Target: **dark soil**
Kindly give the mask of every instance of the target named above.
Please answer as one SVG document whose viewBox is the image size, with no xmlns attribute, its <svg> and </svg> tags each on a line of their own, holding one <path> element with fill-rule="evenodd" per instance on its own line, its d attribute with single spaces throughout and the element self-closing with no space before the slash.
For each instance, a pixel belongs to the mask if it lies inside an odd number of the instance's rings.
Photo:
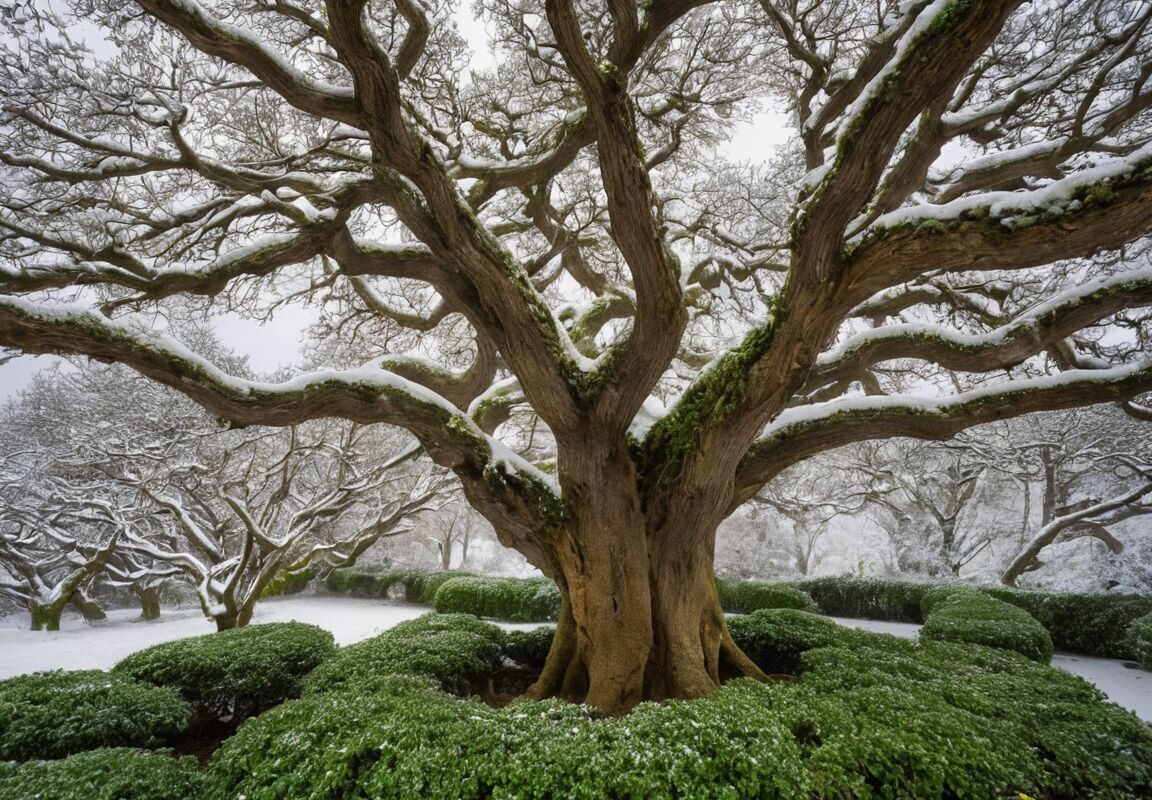
<svg viewBox="0 0 1152 800">
<path fill-rule="evenodd" d="M 202 767 L 206 766 L 212 755 L 226 739 L 233 735 L 242 720 L 238 719 L 219 720 L 219 718 L 209 720 L 198 720 L 182 734 L 167 741 L 166 746 L 172 748 L 176 756 L 192 755 L 196 757 Z"/>
<path fill-rule="evenodd" d="M 523 696 L 528 688 L 539 677 L 540 669 L 524 667 L 516 664 L 509 664 L 499 669 L 489 678 L 481 694 L 482 701 L 493 708 L 502 708 L 514 700 Z"/>
</svg>

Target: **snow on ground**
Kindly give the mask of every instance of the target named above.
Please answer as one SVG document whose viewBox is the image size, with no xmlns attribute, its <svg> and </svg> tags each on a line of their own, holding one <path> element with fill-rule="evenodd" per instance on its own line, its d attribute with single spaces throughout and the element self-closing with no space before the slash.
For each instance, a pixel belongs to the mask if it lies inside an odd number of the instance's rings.
<svg viewBox="0 0 1152 800">
<path fill-rule="evenodd" d="M 213 628 L 196 608 L 166 611 L 158 621 L 139 622 L 136 609 L 110 610 L 108 621 L 87 625 L 78 614 L 66 613 L 62 620 L 62 631 L 50 633 L 29 631 L 27 615 L 0 616 L 0 679 L 40 670 L 109 668 L 130 653 L 164 641 L 212 632 Z M 296 621 L 318 625 L 332 632 L 338 645 L 347 645 L 378 634 L 401 622 L 429 612 L 427 608 L 379 600 L 323 596 L 266 599 L 257 606 L 253 623 Z M 1053 659 L 1052 665 L 1086 678 L 1104 692 L 1112 702 L 1129 709 L 1146 721 L 1152 722 L 1152 675 L 1127 662 L 1059 653 Z M 844 625 L 913 639 L 920 625 L 859 619 L 832 618 Z M 507 629 L 532 629 L 538 624 L 500 624 Z"/>
<path fill-rule="evenodd" d="M 1120 660 L 1096 658 L 1061 652 L 1057 652 L 1051 662 L 1052 666 L 1080 676 L 1092 683 L 1106 695 L 1110 701 L 1135 712 L 1141 719 L 1152 723 L 1152 673 L 1140 669 L 1137 664 Z M 907 638 L 915 638 L 921 626 L 916 624 L 833 617 L 836 622 L 849 627 L 860 628 Z"/>
</svg>

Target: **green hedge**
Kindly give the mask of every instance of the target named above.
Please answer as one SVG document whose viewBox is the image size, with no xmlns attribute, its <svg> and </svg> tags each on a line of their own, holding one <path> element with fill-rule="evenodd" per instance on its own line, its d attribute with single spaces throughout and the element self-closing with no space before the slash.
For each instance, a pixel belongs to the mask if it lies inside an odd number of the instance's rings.
<svg viewBox="0 0 1152 800">
<path fill-rule="evenodd" d="M 1135 620 L 1152 612 L 1152 598 L 1107 594 L 1090 595 L 1050 593 L 991 587 L 976 587 L 964 584 L 932 584 L 884 578 L 823 577 L 771 585 L 799 589 L 814 599 L 820 611 L 831 616 L 917 623 L 922 623 L 925 618 L 922 607 L 925 597 L 960 588 L 979 591 L 1023 609 L 1043 625 L 1048 632 L 1056 649 L 1096 657 L 1135 659 L 1136 655 L 1128 629 Z M 732 587 L 740 585 L 718 581 L 717 585 L 722 607 L 728 612 L 745 613 L 746 609 L 738 606 Z"/>
<path fill-rule="evenodd" d="M 873 635 L 803 653 L 795 679 L 765 683 L 735 680 L 704 700 L 643 704 L 626 717 L 599 719 L 586 708 L 552 701 L 518 703 L 501 710 L 427 689 L 414 680 L 384 679 L 372 693 L 341 692 L 309 696 L 286 703 L 246 724 L 218 751 L 211 765 L 213 800 L 353 797 L 485 800 L 721 798 L 837 799 L 858 798 L 981 800 L 1015 797 L 1133 800 L 1148 797 L 1152 779 L 1152 731 L 1133 715 L 1110 704 L 1088 682 L 1004 651 L 933 642 L 917 643 Z"/>
<path fill-rule="evenodd" d="M 978 592 L 959 590 L 935 603 L 919 634 L 924 641 L 946 641 L 987 646 L 1015 651 L 1031 660 L 1048 664 L 1054 651 L 1051 637 L 1041 624 L 1022 609 Z"/>
<path fill-rule="evenodd" d="M 387 598 L 394 587 L 402 587 L 403 600 L 415 604 L 432 605 L 437 591 L 444 582 L 457 577 L 470 577 L 471 573 L 459 571 L 441 571 L 433 572 L 410 569 L 394 570 L 355 567 L 333 570 L 325 580 L 325 587 L 332 592 L 372 598 Z"/>
<path fill-rule="evenodd" d="M 195 758 L 187 757 L 177 759 L 164 753 L 121 748 L 106 748 L 80 753 L 61 760 L 49 761 L 31 761 L 16 765 L 0 764 L 0 797 L 12 800 L 195 800 L 204 794 L 209 776 L 201 772 Z"/>
<path fill-rule="evenodd" d="M 799 667 L 801 654 L 809 650 L 847 642 L 856 632 L 820 615 L 794 609 L 763 609 L 746 616 L 728 619 L 728 629 L 735 643 L 767 674 L 793 673 Z"/>
<path fill-rule="evenodd" d="M 154 685 L 176 687 L 200 713 L 220 718 L 231 715 L 241 717 L 249 716 L 299 694 L 302 678 L 336 652 L 332 634 L 316 626 L 293 622 L 255 625 L 162 643 L 130 655 L 116 665 L 114 671 Z"/>
<path fill-rule="evenodd" d="M 506 641 L 503 651 L 505 657 L 524 666 L 534 668 L 542 668 L 545 663 L 553 642 L 556 628 L 545 626 L 528 631 L 511 631 L 506 634 Z"/>
<path fill-rule="evenodd" d="M 1128 595 L 1099 594 L 1095 595 L 1045 593 L 999 588 L 987 589 L 991 596 L 1025 609 L 1048 630 L 1057 649 L 1090 656 L 1131 659 L 1135 657 L 1128 635 L 1128 628 L 1138 618 L 1152 612 L 1152 599 Z"/>
<path fill-rule="evenodd" d="M 124 676 L 97 670 L 70 672 L 41 672 L 0 681 L 0 760 L 57 759 L 70 754 L 102 747 L 149 747 L 158 745 L 186 728 L 191 710 L 176 690 L 148 685 Z"/>
<path fill-rule="evenodd" d="M 1152 612 L 1134 621 L 1129 627 L 1128 635 L 1129 639 L 1128 643 L 1136 659 L 1143 669 L 1152 671 Z"/>
<path fill-rule="evenodd" d="M 932 584 L 877 578 L 858 578 L 824 577 L 791 582 L 791 585 L 802 590 L 813 598 L 823 613 L 834 616 L 917 623 L 923 622 L 920 609 L 923 594 L 933 588 Z"/>
<path fill-rule="evenodd" d="M 793 609 L 816 613 L 821 610 L 810 595 L 795 586 L 780 583 L 774 584 L 751 581 L 733 582 L 717 580 L 716 585 L 721 607 L 727 612 L 746 614 L 763 609 Z"/>
<path fill-rule="evenodd" d="M 927 620 L 937 605 L 946 600 L 959 596 L 969 596 L 991 597 L 987 593 L 975 587 L 957 584 L 949 584 L 934 588 L 925 593 L 921 600 L 921 611 L 923 619 Z"/>
<path fill-rule="evenodd" d="M 560 591 L 552 581 L 546 578 L 524 579 L 493 577 L 456 577 L 443 583 L 435 594 L 435 609 L 442 613 L 466 613 L 518 622 L 534 622 L 555 621 L 559 615 L 561 603 Z"/>
<path fill-rule="evenodd" d="M 346 647 L 310 674 L 304 681 L 303 691 L 305 695 L 351 690 L 361 693 L 369 693 L 395 675 L 410 676 L 433 682 L 445 690 L 460 695 L 470 694 L 501 665 L 505 641 L 503 631 L 470 615 L 456 614 L 431 614 L 399 624 L 383 634 Z"/>
</svg>

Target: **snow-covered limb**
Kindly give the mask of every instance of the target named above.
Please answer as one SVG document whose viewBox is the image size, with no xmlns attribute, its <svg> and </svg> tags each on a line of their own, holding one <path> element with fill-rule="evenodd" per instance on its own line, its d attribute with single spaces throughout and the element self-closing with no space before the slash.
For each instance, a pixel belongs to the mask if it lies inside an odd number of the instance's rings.
<svg viewBox="0 0 1152 800">
<path fill-rule="evenodd" d="M 819 357 L 803 394 L 809 394 L 827 385 L 857 379 L 878 363 L 898 359 L 915 359 L 932 363 L 948 370 L 978 373 L 1013 366 L 1049 347 L 1054 343 L 1121 310 L 1152 304 L 1152 270 L 1145 269 L 1087 283 L 1068 290 L 1023 313 L 1010 322 L 984 334 L 968 335 L 931 325 L 896 325 L 877 328 L 856 335 L 833 350 Z"/>
<path fill-rule="evenodd" d="M 1024 545 L 1002 573 L 1001 580 L 1010 586 L 1036 560 L 1042 550 L 1063 533 L 1075 527 L 1089 523 L 1102 527 L 1128 517 L 1152 513 L 1152 503 L 1146 500 L 1152 493 L 1152 479 L 1146 471 L 1135 488 L 1090 505 L 1082 509 L 1057 517 L 1046 524 Z M 1092 535 L 1101 535 L 1093 531 Z"/>
<path fill-rule="evenodd" d="M 817 452 L 858 441 L 898 436 L 942 440 L 972 426 L 1036 411 L 1063 409 L 1129 398 L 1152 389 L 1152 362 L 1096 370 L 1071 370 L 1051 377 L 1010 381 L 938 399 L 930 399 L 902 396 L 852 398 L 785 410 L 770 424 L 741 461 L 735 483 L 735 505 L 742 502 L 783 469 Z"/>
</svg>

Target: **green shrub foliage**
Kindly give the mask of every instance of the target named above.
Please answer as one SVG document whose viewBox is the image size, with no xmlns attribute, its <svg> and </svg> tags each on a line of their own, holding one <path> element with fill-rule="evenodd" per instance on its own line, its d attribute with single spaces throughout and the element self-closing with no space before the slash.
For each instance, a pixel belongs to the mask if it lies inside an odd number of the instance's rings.
<svg viewBox="0 0 1152 800">
<path fill-rule="evenodd" d="M 256 625 L 163 643 L 130 655 L 115 666 L 114 671 L 154 685 L 176 687 L 200 713 L 216 717 L 249 716 L 299 694 L 302 678 L 336 652 L 332 634 L 316 626 L 293 622 Z"/>
<path fill-rule="evenodd" d="M 802 591 L 813 599 L 822 613 L 832 616 L 918 623 L 926 619 L 925 598 L 929 607 L 939 599 L 958 590 L 978 591 L 1023 609 L 1046 628 L 1056 649 L 1099 657 L 1134 659 L 1136 655 L 1128 629 L 1135 620 L 1152 612 L 1152 599 L 1128 595 L 1087 595 L 1061 594 L 952 584 L 944 586 L 883 578 L 823 577 L 772 585 L 791 587 Z M 742 584 L 717 581 L 718 596 L 725 611 L 744 614 L 755 609 L 743 602 L 739 588 Z"/>
<path fill-rule="evenodd" d="M 793 609 L 762 609 L 747 616 L 731 618 L 728 622 L 729 631 L 736 644 L 767 674 L 792 673 L 799 667 L 801 654 L 811 649 L 830 646 L 846 640 L 854 632 L 833 621 L 815 614 Z"/>
<path fill-rule="evenodd" d="M 1137 619 L 1130 625 L 1128 634 L 1130 646 L 1137 660 L 1143 669 L 1152 671 L 1152 613 L 1151 613 Z"/>
<path fill-rule="evenodd" d="M 408 569 L 392 570 L 367 567 L 350 568 L 333 570 L 325 580 L 325 586 L 329 591 L 361 597 L 380 598 L 390 597 L 398 593 L 406 602 L 432 606 L 437 591 L 443 583 L 457 577 L 470 577 L 471 573 L 459 571 L 442 571 L 432 572 Z"/>
<path fill-rule="evenodd" d="M 1152 612 L 1152 599 L 1128 595 L 1099 594 L 1095 595 L 1043 593 L 1008 589 L 988 589 L 988 594 L 1026 610 L 1048 630 L 1057 649 L 1091 656 L 1130 659 L 1135 657 L 1127 631 L 1134 620 Z"/>
<path fill-rule="evenodd" d="M 383 634 L 345 647 L 305 679 L 303 692 L 307 695 L 348 690 L 364 693 L 375 691 L 378 685 L 396 675 L 412 676 L 433 682 L 448 692 L 461 695 L 470 694 L 501 665 L 505 641 L 503 631 L 470 615 L 458 614 L 430 614 L 401 624 Z"/>
<path fill-rule="evenodd" d="M 560 591 L 550 579 L 525 579 L 490 577 L 456 577 L 443 583 L 435 594 L 435 609 L 442 613 L 466 613 L 518 622 L 536 622 L 553 621 L 558 618 L 561 604 Z"/>
<path fill-rule="evenodd" d="M 813 598 L 822 612 L 831 616 L 917 623 L 923 622 L 920 608 L 923 595 L 934 587 L 930 584 L 879 578 L 859 578 L 824 577 L 798 581 L 791 584 L 804 591 Z"/>
<path fill-rule="evenodd" d="M 717 581 L 717 590 L 721 605 L 727 612 L 747 614 L 763 609 L 795 609 L 819 614 L 820 609 L 811 596 L 792 585 L 763 583 L 753 581 L 735 582 Z"/>
<path fill-rule="evenodd" d="M 542 668 L 546 662 L 555 634 L 555 627 L 542 626 L 533 630 L 525 631 L 511 631 L 507 633 L 503 652 L 505 657 L 523 666 L 533 668 Z"/>
<path fill-rule="evenodd" d="M 1051 660 L 1053 649 L 1052 639 L 1043 626 L 1022 609 L 978 592 L 958 591 L 935 603 L 920 632 L 920 637 L 927 641 L 946 641 L 987 646 L 1015 651 L 1032 660 L 1047 664 Z"/>
<path fill-rule="evenodd" d="M 934 588 L 926 592 L 921 599 L 920 607 L 923 619 L 927 620 L 936 606 L 944 601 L 957 596 L 978 596 L 989 597 L 987 593 L 976 587 L 954 584 L 949 584 Z"/>
<path fill-rule="evenodd" d="M 72 672 L 41 672 L 0 681 L 0 760 L 57 759 L 70 754 L 102 747 L 151 747 L 184 730 L 191 711 L 176 690 L 148 685 L 124 676 L 97 670 Z"/>
<path fill-rule="evenodd" d="M 1017 797 L 1129 800 L 1148 797 L 1152 779 L 1152 732 L 1133 715 L 1103 701 L 1099 692 L 1081 679 L 1029 661 L 1012 652 L 933 642 L 917 643 L 864 634 L 801 654 L 795 679 L 765 683 L 736 680 L 704 700 L 643 704 L 625 718 L 597 719 L 587 708 L 551 701 L 518 703 L 500 710 L 442 694 L 411 678 L 381 678 L 372 693 L 332 692 L 291 701 L 246 724 L 225 743 L 212 762 L 212 800 L 312 800 L 354 797 L 479 800 L 726 798 L 978 800 Z"/>
<path fill-rule="evenodd" d="M 195 758 L 186 757 L 178 759 L 164 753 L 121 748 L 104 748 L 81 753 L 57 761 L 31 761 L 7 768 L 0 763 L 0 797 L 13 800 L 198 800 L 206 790 L 207 776 L 201 772 Z"/>
</svg>

